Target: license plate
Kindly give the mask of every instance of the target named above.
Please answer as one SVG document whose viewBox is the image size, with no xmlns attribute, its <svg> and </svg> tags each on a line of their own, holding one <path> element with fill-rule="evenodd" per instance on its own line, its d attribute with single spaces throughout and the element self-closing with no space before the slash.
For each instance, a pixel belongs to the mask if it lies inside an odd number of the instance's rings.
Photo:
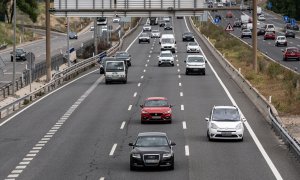
<svg viewBox="0 0 300 180">
<path fill-rule="evenodd" d="M 158 163 L 158 160 L 145 160 L 146 163 Z"/>
<path fill-rule="evenodd" d="M 193 71 L 199 71 L 201 69 L 193 69 Z"/>
<path fill-rule="evenodd" d="M 161 117 L 159 116 L 152 116 L 152 119 L 161 119 Z"/>
<path fill-rule="evenodd" d="M 221 132 L 222 136 L 231 136 L 233 134 L 230 132 L 222 132 L 222 134 Z"/>
</svg>

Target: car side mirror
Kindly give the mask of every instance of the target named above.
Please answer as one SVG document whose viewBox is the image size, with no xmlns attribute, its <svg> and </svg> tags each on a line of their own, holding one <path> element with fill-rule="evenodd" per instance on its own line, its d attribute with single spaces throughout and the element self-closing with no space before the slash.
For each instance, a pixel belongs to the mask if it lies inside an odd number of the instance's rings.
<svg viewBox="0 0 300 180">
<path fill-rule="evenodd" d="M 133 146 L 133 143 L 129 143 L 129 146 Z"/>
<path fill-rule="evenodd" d="M 140 105 L 141 108 L 145 107 L 143 106 L 145 105 Z"/>
<path fill-rule="evenodd" d="M 159 58 L 159 56 L 156 57 Z"/>
<path fill-rule="evenodd" d="M 170 142 L 172 143 L 169 145 L 174 146 L 177 144 L 175 142 Z"/>
<path fill-rule="evenodd" d="M 247 121 L 245 117 L 243 117 L 242 120 L 242 122 L 246 122 Z"/>
<path fill-rule="evenodd" d="M 209 121 L 209 118 L 207 117 L 204 119 L 207 121 Z"/>
<path fill-rule="evenodd" d="M 186 60 L 184 60 L 184 63 L 186 63 Z"/>
</svg>

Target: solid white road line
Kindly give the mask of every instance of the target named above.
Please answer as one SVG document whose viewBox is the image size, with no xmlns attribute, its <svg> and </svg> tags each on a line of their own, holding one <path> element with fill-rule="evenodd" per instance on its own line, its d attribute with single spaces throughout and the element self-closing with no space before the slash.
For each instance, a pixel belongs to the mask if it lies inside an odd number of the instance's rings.
<svg viewBox="0 0 300 180">
<path fill-rule="evenodd" d="M 264 149 L 262 145 L 255 134 L 248 122 L 246 122 L 244 123 L 251 136 L 259 150 L 263 156 L 268 165 L 273 173 L 277 180 L 281 180 L 283 179 L 281 175 L 267 153 Z M 234 106 L 238 107 L 238 106 L 234 99 L 231 95 L 229 91 L 226 87 L 221 79 L 213 67 L 208 60 L 207 61 L 209 66 L 212 70 L 222 87 L 230 100 Z M 184 20 L 188 31 L 190 31 L 187 24 L 185 17 L 184 16 Z M 205 55 L 201 48 L 200 46 L 200 48 L 201 52 L 205 58 L 206 59 L 207 59 Z M 242 112 L 242 111 L 240 111 L 242 116 L 243 118 L 244 116 Z M 196 42 L 198 43 L 197 40 Z"/>
<path fill-rule="evenodd" d="M 185 155 L 188 156 L 190 155 L 189 150 L 189 146 L 187 145 L 185 145 Z"/>
<path fill-rule="evenodd" d="M 182 123 L 183 127 L 183 129 L 187 129 L 186 122 L 187 121 L 183 121 Z"/>
<path fill-rule="evenodd" d="M 133 105 L 129 105 L 128 110 L 129 112 L 131 110 L 132 106 Z"/>
<path fill-rule="evenodd" d="M 127 48 L 125 51 L 127 52 L 131 47 L 135 41 L 136 41 L 143 31 L 142 30 L 139 34 L 138 36 L 137 34 L 137 36 L 131 43 Z"/>
<path fill-rule="evenodd" d="M 137 92 L 135 92 L 133 96 L 134 97 L 138 96 L 137 95 Z"/>
<path fill-rule="evenodd" d="M 121 125 L 120 129 L 124 129 L 124 127 L 126 123 L 124 120 Z"/>
<path fill-rule="evenodd" d="M 184 108 L 184 105 L 181 105 L 181 109 L 183 112 Z"/>
<path fill-rule="evenodd" d="M 109 154 L 111 156 L 113 156 L 115 150 L 117 146 L 117 144 L 114 144 Z"/>
</svg>

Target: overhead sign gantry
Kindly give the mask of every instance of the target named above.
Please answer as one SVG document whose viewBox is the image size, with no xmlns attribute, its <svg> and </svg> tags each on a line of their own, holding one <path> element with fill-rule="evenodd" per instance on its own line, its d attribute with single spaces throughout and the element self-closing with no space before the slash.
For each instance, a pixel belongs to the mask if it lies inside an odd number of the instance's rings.
<svg viewBox="0 0 300 180">
<path fill-rule="evenodd" d="M 113 17 L 116 13 L 120 16 L 137 17 L 147 17 L 151 16 L 153 17 L 174 15 L 177 16 L 198 16 L 203 13 L 204 3 L 205 0 L 54 0 L 54 8 L 49 10 L 57 16 L 67 17 L 97 17 L 101 16 L 108 17 Z"/>
</svg>

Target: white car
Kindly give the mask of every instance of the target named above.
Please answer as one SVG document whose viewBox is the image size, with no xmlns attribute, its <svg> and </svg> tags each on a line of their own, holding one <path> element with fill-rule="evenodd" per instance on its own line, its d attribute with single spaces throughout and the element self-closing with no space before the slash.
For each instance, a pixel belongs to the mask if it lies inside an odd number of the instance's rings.
<svg viewBox="0 0 300 180">
<path fill-rule="evenodd" d="M 270 31 L 275 33 L 275 26 L 272 24 L 267 24 L 265 25 L 265 29 L 266 33 L 268 31 Z"/>
<path fill-rule="evenodd" d="M 90 31 L 94 31 L 94 26 L 90 26 Z"/>
<path fill-rule="evenodd" d="M 120 22 L 120 18 L 118 17 L 114 18 L 113 19 L 113 23 L 119 23 Z"/>
<path fill-rule="evenodd" d="M 284 45 L 282 46 L 287 46 L 287 40 L 285 36 L 277 36 L 277 37 L 275 41 L 275 46 Z"/>
<path fill-rule="evenodd" d="M 189 42 L 187 45 L 187 53 L 192 52 L 200 52 L 200 47 L 197 42 Z"/>
<path fill-rule="evenodd" d="M 266 19 L 264 15 L 262 14 L 258 16 L 258 20 L 261 21 L 265 21 Z"/>
<path fill-rule="evenodd" d="M 151 31 L 151 26 L 147 24 L 146 23 L 143 27 L 143 31 Z"/>
<path fill-rule="evenodd" d="M 152 30 L 151 33 L 151 38 L 160 38 L 161 36 L 161 32 L 160 34 L 159 30 Z"/>
<path fill-rule="evenodd" d="M 184 61 L 186 64 L 186 70 L 185 74 L 187 75 L 193 73 L 197 73 L 197 74 L 201 73 L 201 74 L 205 75 L 205 70 L 206 64 L 205 66 L 206 61 L 204 57 L 202 56 L 204 55 L 188 55 L 185 61 Z"/>
<path fill-rule="evenodd" d="M 213 139 L 236 139 L 242 141 L 243 141 L 243 137 L 244 129 L 243 123 L 246 119 L 242 117 L 240 112 L 238 108 L 234 106 L 214 106 L 211 112 L 210 117 L 205 118 L 207 122 L 207 136 L 210 141 Z"/>
<path fill-rule="evenodd" d="M 217 7 L 223 7 L 223 3 L 221 2 L 220 1 L 217 5 Z"/>
<path fill-rule="evenodd" d="M 161 51 L 160 55 L 158 57 L 158 66 L 160 66 L 164 64 L 168 64 L 169 65 L 174 66 L 174 57 L 171 51 L 169 50 L 165 51 Z"/>
</svg>

